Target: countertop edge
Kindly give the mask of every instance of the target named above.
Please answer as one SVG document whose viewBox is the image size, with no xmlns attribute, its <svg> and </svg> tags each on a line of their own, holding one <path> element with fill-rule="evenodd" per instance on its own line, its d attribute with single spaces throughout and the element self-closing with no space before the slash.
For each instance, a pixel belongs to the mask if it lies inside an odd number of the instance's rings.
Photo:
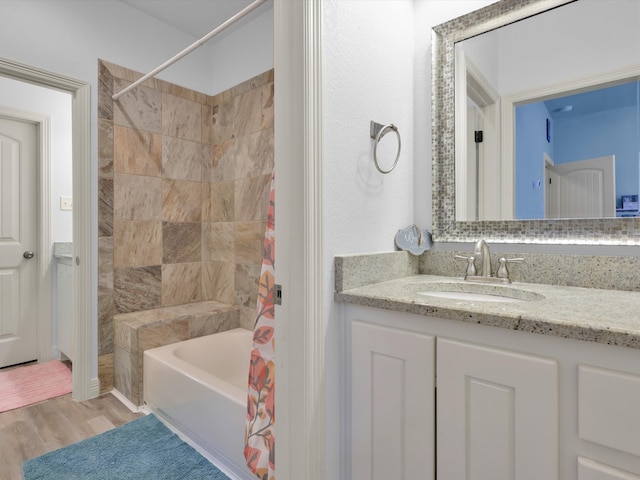
<svg viewBox="0 0 640 480">
<path fill-rule="evenodd" d="M 640 327 L 635 331 L 612 325 L 608 326 L 594 325 L 588 322 L 582 324 L 565 322 L 524 315 L 512 312 L 486 313 L 460 307 L 436 305 L 437 302 L 429 303 L 427 301 L 415 302 L 402 299 L 395 299 L 367 293 L 367 287 L 362 287 L 349 290 L 334 292 L 334 300 L 337 302 L 419 315 L 507 329 L 577 340 L 630 348 L 640 349 Z"/>
</svg>

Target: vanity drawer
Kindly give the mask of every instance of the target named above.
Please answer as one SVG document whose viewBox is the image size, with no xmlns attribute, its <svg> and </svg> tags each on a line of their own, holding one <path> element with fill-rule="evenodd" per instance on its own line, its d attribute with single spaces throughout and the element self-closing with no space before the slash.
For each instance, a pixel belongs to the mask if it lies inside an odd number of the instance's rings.
<svg viewBox="0 0 640 480">
<path fill-rule="evenodd" d="M 579 365 L 578 384 L 579 422 L 578 429 L 580 438 L 592 442 L 640 457 L 640 376 L 583 365 Z"/>
</svg>

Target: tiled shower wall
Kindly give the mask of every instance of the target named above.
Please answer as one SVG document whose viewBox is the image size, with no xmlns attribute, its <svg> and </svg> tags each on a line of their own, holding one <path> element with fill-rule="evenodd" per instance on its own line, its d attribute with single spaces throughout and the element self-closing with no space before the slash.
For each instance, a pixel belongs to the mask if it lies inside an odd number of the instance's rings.
<svg viewBox="0 0 640 480">
<path fill-rule="evenodd" d="M 113 315 L 208 300 L 214 300 L 240 306 L 240 325 L 253 329 L 270 177 L 274 161 L 273 134 L 273 69 L 213 97 L 156 79 L 150 80 L 113 102 L 111 96 L 139 78 L 141 74 L 104 61 L 99 61 L 98 135 L 99 165 L 98 192 L 98 334 L 101 386 L 108 387 L 113 349 Z"/>
</svg>

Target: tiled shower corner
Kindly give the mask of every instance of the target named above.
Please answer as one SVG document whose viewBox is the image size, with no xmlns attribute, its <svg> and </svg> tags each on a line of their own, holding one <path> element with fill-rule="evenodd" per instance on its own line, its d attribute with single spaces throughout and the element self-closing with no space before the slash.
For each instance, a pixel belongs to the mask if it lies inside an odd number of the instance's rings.
<svg viewBox="0 0 640 480">
<path fill-rule="evenodd" d="M 253 328 L 270 178 L 274 162 L 273 125 L 273 69 L 215 96 L 209 96 L 157 79 L 150 80 L 113 102 L 111 95 L 141 77 L 140 73 L 100 60 L 99 65 L 98 120 L 98 336 L 101 391 L 109 391 L 114 347 L 113 315 L 210 300 L 233 305 L 239 309 L 240 327 Z"/>
</svg>

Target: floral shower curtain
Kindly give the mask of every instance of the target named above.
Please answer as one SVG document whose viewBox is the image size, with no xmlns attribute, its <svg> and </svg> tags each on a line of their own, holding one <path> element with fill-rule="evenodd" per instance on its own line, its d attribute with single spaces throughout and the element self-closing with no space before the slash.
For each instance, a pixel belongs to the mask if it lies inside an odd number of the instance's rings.
<svg viewBox="0 0 640 480">
<path fill-rule="evenodd" d="M 275 228 L 274 223 L 274 175 L 272 172 L 268 211 L 264 242 L 263 261 L 259 285 L 256 320 L 254 326 L 253 346 L 251 356 L 248 386 L 247 418 L 245 430 L 245 445 L 244 454 L 249 468 L 260 480 L 275 480 L 275 442 L 273 430 L 275 419 L 274 403 L 275 397 L 275 390 L 274 301 Z"/>
</svg>

